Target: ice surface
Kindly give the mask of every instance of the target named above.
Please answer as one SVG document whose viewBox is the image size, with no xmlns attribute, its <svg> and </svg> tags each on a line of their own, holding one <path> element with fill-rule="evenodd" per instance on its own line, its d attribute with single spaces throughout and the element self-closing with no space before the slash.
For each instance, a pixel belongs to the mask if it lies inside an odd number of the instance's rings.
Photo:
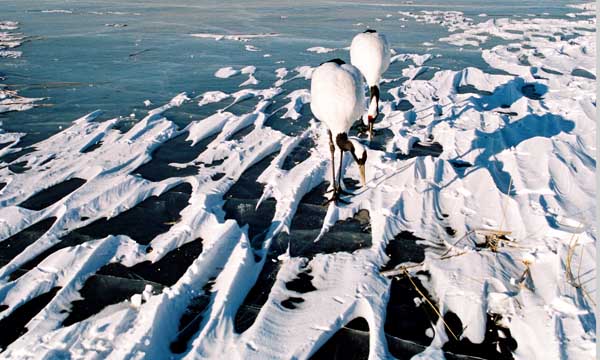
<svg viewBox="0 0 600 360">
<path fill-rule="evenodd" d="M 12 49 L 19 47 L 28 40 L 26 36 L 20 33 L 14 32 L 19 29 L 19 23 L 14 21 L 0 21 L 0 30 L 9 30 L 7 31 L 0 31 L 0 61 L 5 58 L 19 59 L 22 55 L 22 51 Z M 41 98 L 29 98 L 18 95 L 17 91 L 0 82 L 0 113 L 12 111 L 21 111 L 28 110 L 34 107 L 36 102 L 44 99 Z M 1 128 L 0 131 L 0 144 L 7 141 L 1 141 L 3 136 Z M 0 73 L 0 81 L 6 80 L 2 73 Z"/>
<path fill-rule="evenodd" d="M 198 358 L 281 359 L 325 356 L 338 344 L 354 340 L 369 358 L 451 358 L 452 354 L 493 358 L 592 358 L 595 353 L 595 274 L 596 214 L 594 174 L 596 169 L 595 18 L 585 18 L 596 6 L 589 4 L 563 10 L 578 14 L 574 19 L 551 15 L 532 19 L 480 14 L 440 10 L 426 4 L 407 9 L 412 4 L 366 4 L 347 4 L 347 28 L 358 22 L 400 28 L 396 16 L 406 17 L 407 31 L 418 25 L 441 29 L 437 36 L 414 40 L 420 48 L 401 50 L 400 43 L 382 89 L 381 116 L 374 128 L 379 132 L 368 151 L 367 186 L 358 187 L 358 168 L 348 157 L 342 166 L 347 188 L 354 192 L 348 205 L 320 207 L 331 169 L 326 128 L 309 114 L 309 82 L 313 69 L 332 54 L 305 51 L 319 39 L 299 40 L 294 52 L 281 53 L 289 35 L 277 28 L 231 30 L 198 27 L 178 33 L 208 49 L 213 63 L 205 69 L 204 77 L 186 92 L 151 87 L 135 101 L 150 108 L 122 111 L 135 117 L 106 116 L 94 111 L 39 141 L 27 143 L 31 129 L 0 132 L 0 247 L 0 328 L 9 328 L 17 316 L 26 331 L 6 342 L 3 358 Z M 107 288 L 126 282 L 125 296 L 96 311 L 81 310 L 91 285 L 110 275 Z M 71 18 L 78 16 L 146 16 L 134 8 L 117 11 L 73 9 L 73 14 L 43 13 L 39 16 Z M 452 68 L 447 48 L 472 44 L 480 59 Z M 89 230 L 98 224 L 117 224 L 129 214 L 141 214 L 138 227 L 102 232 Z M 157 159 L 166 171 L 150 181 L 141 169 Z M 346 42 L 321 39 L 321 48 L 336 49 L 344 60 Z M 182 187 L 189 189 L 179 202 L 157 200 Z M 274 55 L 272 61 L 239 46 L 249 43 Z M 392 280 L 379 272 L 403 265 L 411 266 Z M 140 239 L 152 219 L 162 219 L 159 231 Z M 155 49 L 129 59 L 130 47 L 122 58 L 143 62 Z M 434 54 L 424 52 L 425 39 L 440 46 Z M 427 301 L 431 302 L 458 337 L 454 337 Z M 187 249 L 191 257 L 178 263 L 179 249 Z M 0 25 L 13 33 L 19 24 L 4 21 Z M 277 12 L 270 21 L 294 22 Z M 240 331 L 237 322 L 248 317 L 254 319 Z M 222 47 L 231 53 L 228 58 L 215 56 Z M 406 324 L 409 313 L 419 322 Z M 18 98 L 19 94 L 7 92 L 3 97 Z M 168 217 L 154 217 L 164 209 Z"/>
</svg>

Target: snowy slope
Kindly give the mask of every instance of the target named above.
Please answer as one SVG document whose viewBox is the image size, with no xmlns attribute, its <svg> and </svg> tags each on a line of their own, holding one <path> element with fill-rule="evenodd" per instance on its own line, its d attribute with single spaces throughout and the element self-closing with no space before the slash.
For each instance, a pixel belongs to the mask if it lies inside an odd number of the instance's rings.
<svg viewBox="0 0 600 360">
<path fill-rule="evenodd" d="M 277 130 L 277 122 L 296 123 L 311 98 L 307 88 L 313 64 L 293 69 L 278 68 L 274 84 L 256 89 L 255 66 L 222 69 L 215 76 L 249 75 L 244 89 L 231 94 L 212 90 L 195 100 L 182 93 L 127 128 L 122 117 L 98 122 L 101 112 L 90 113 L 0 168 L 0 245 L 5 263 L 0 272 L 0 323 L 15 319 L 21 310 L 45 294 L 52 294 L 25 324 L 26 330 L 0 355 L 5 358 L 195 358 L 283 359 L 311 357 L 346 324 L 359 317 L 367 320 L 369 359 L 393 357 L 385 324 L 394 280 L 379 273 L 391 259 L 389 250 L 403 232 L 413 233 L 425 255 L 423 261 L 402 262 L 396 276 L 420 283 L 446 321 L 458 318 L 462 326 L 454 327 L 438 317 L 426 328 L 430 343 L 422 344 L 421 358 L 443 358 L 443 351 L 461 352 L 455 336 L 477 344 L 485 341 L 493 317 L 493 327 L 516 343 L 511 355 L 518 359 L 592 358 L 595 354 L 595 180 L 595 88 L 596 20 L 575 12 L 595 10 L 594 4 L 574 8 L 575 19 L 493 19 L 478 23 L 455 12 L 429 12 L 400 14 L 449 27 L 453 34 L 440 40 L 459 46 L 480 46 L 494 37 L 510 41 L 482 51 L 484 61 L 506 74 L 489 74 L 472 67 L 457 71 L 433 69 L 423 65 L 432 55 L 398 54 L 395 59 L 414 62 L 400 74 L 390 74 L 388 96 L 382 98 L 383 116 L 375 128 L 380 132 L 368 154 L 366 187 L 355 189 L 350 205 L 327 207 L 320 228 L 311 232 L 294 223 L 296 213 L 309 206 L 302 199 L 326 180 L 331 172 L 325 127 L 315 120 L 295 132 Z M 64 325 L 88 281 L 109 264 L 130 268 L 163 260 L 173 251 L 200 239 L 202 250 L 171 285 L 145 281 L 141 292 L 78 321 Z M 147 200 L 175 193 L 185 197 L 182 208 L 158 235 L 147 240 L 116 233 L 65 243 L 71 233 L 91 234 L 86 228 L 117 218 Z M 264 233 L 226 217 L 227 196 L 254 168 L 260 187 L 259 201 L 244 203 L 240 211 L 252 212 L 273 204 Z M 188 147 L 203 146 L 193 158 L 168 165 L 171 172 L 178 168 L 182 175 L 145 178 L 141 170 L 159 150 L 182 135 Z M 368 211 L 369 244 L 347 251 L 337 247 L 345 240 L 329 243 L 337 222 L 360 217 L 360 210 Z M 245 300 L 266 269 L 274 269 L 271 284 L 251 326 L 239 332 L 235 316 L 247 307 Z M 201 106 L 217 106 L 215 113 L 180 129 L 167 117 L 170 109 L 196 102 Z M 43 208 L 31 197 L 70 181 L 79 185 Z M 1 155 L 17 153 L 20 134 L 3 134 Z M 201 306 L 191 331 L 181 327 L 180 319 Z M 294 247 L 301 241 L 312 246 L 333 246 L 333 251 L 308 251 Z M 347 158 L 344 176 L 358 181 L 357 166 Z M 173 345 L 187 330 L 189 339 L 181 352 L 173 354 Z M 253 102 L 250 110 L 239 115 L 232 109 L 242 101 Z M 18 235 L 45 222 L 36 239 Z M 416 295 L 415 308 L 430 306 Z M 299 153 L 305 153 L 298 162 L 288 160 Z M 302 290 L 289 284 L 303 283 Z"/>
</svg>

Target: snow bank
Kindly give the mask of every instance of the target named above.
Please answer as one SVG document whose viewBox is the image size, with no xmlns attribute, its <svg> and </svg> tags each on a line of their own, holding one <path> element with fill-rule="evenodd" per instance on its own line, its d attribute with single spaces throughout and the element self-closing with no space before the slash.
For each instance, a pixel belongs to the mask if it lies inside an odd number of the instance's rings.
<svg viewBox="0 0 600 360">
<path fill-rule="evenodd" d="M 17 50 L 11 50 L 18 47 L 27 39 L 27 37 L 20 33 L 11 31 L 19 29 L 19 22 L 9 21 L 0 21 L 0 30 L 10 30 L 6 31 L 0 32 L 0 62 L 2 58 L 19 58 L 22 56 L 22 52 Z M 23 111 L 31 109 L 35 106 L 35 102 L 43 100 L 43 98 L 29 98 L 18 95 L 17 91 L 10 89 L 5 85 L 0 82 L 0 113 L 12 111 Z M 0 81 L 4 81 L 6 79 L 0 75 Z"/>
<path fill-rule="evenodd" d="M 516 359 L 592 358 L 595 351 L 595 304 L 590 296 L 595 280 L 596 211 L 594 174 L 596 170 L 595 19 L 577 20 L 547 19 L 493 19 L 480 25 L 458 12 L 425 11 L 400 15 L 445 26 L 457 36 L 445 41 L 472 41 L 481 46 L 494 37 L 511 41 L 482 51 L 484 61 L 508 75 L 493 75 L 471 67 L 459 71 L 427 69 L 435 72 L 428 81 L 415 77 L 430 55 L 396 54 L 395 61 L 412 61 L 415 66 L 406 70 L 407 80 L 388 91 L 394 100 L 382 100 L 382 119 L 374 127 L 385 134 L 380 147 L 368 148 L 367 185 L 355 190 L 349 205 L 329 206 L 315 240 L 320 241 L 337 223 L 365 210 L 369 211 L 371 245 L 349 252 L 318 253 L 310 258 L 294 257 L 289 250 L 278 257 L 272 286 L 252 325 L 240 334 L 235 331 L 235 316 L 265 266 L 271 246 L 283 232 L 293 234 L 292 223 L 303 197 L 331 176 L 327 135 L 323 124 L 305 119 L 308 126 L 293 137 L 267 126 L 278 111 L 268 114 L 270 106 L 284 99 L 280 121 L 300 120 L 302 106 L 310 102 L 309 81 L 314 67 L 277 68 L 273 85 L 262 88 L 247 88 L 231 93 L 220 91 L 203 92 L 199 106 L 233 98 L 232 103 L 180 130 L 167 116 L 170 109 L 190 101 L 184 93 L 152 111 L 123 134 L 115 128 L 122 118 L 98 122 L 98 111 L 75 121 L 71 127 L 35 145 L 35 150 L 18 158 L 29 170 L 14 173 L 9 167 L 0 167 L 0 182 L 7 183 L 0 191 L 0 244 L 29 226 L 56 217 L 48 230 L 0 269 L 0 303 L 7 305 L 0 317 L 7 317 L 34 297 L 61 286 L 50 302 L 26 324 L 28 331 L 6 349 L 4 358 L 75 357 L 170 358 L 169 344 L 179 336 L 179 320 L 201 295 L 208 300 L 182 359 L 221 358 L 225 352 L 231 359 L 281 359 L 310 357 L 341 328 L 359 316 L 369 325 L 369 350 L 371 359 L 390 358 L 384 327 L 391 281 L 379 272 L 390 259 L 384 249 L 404 230 L 417 236 L 426 260 L 407 270 L 418 277 L 443 314 L 454 313 L 464 326 L 461 336 L 476 344 L 485 338 L 487 314 L 498 315 L 518 345 L 512 354 Z M 154 294 L 148 290 L 67 327 L 60 324 L 85 281 L 106 263 L 119 263 L 126 266 L 161 260 L 168 252 L 200 238 L 203 250 L 177 282 Z M 23 265 L 61 242 L 62 237 L 99 219 L 115 217 L 154 195 L 158 196 L 183 183 L 191 184 L 191 195 L 176 224 L 144 245 L 126 236 L 110 236 L 53 252 L 20 278 L 9 277 Z M 249 228 L 225 217 L 224 196 L 243 176 L 245 170 L 271 156 L 257 180 L 264 188 L 255 208 L 273 199 L 274 214 L 258 245 L 249 238 Z M 198 173 L 152 182 L 133 173 L 164 143 L 186 133 L 193 145 L 208 139 L 205 150 L 181 167 L 196 166 Z M 31 210 L 18 206 L 29 197 L 74 177 L 86 180 L 82 186 L 42 210 Z M 450 339 L 441 320 L 427 329 L 432 344 L 416 358 L 443 358 L 442 346 Z M 287 156 L 300 149 L 305 139 L 314 144 L 301 162 L 284 168 Z M 301 293 L 289 288 L 288 283 L 309 273 L 315 290 Z M 234 103 L 254 97 L 258 102 L 248 113 L 237 115 L 227 111 Z M 357 166 L 347 157 L 342 166 L 344 177 L 359 180 Z M 256 66 L 223 69 L 223 75 L 242 72 L 252 79 Z M 281 305 L 291 297 L 302 299 L 293 310 Z M 441 150 L 424 155 L 421 149 L 436 145 Z M 4 139 L 16 143 L 21 135 L 11 134 Z M 284 88 L 292 80 L 296 80 L 292 89 Z"/>
<path fill-rule="evenodd" d="M 217 41 L 222 40 L 229 40 L 234 41 L 247 42 L 253 39 L 259 38 L 274 37 L 281 36 L 277 33 L 270 33 L 248 34 L 234 34 L 230 35 L 226 34 L 202 33 L 194 33 L 189 35 L 198 38 L 205 38 L 217 40 Z"/>
<path fill-rule="evenodd" d="M 228 78 L 236 75 L 239 74 L 239 70 L 236 70 L 231 67 L 222 67 L 215 72 L 214 76 L 220 78 Z"/>
<path fill-rule="evenodd" d="M 306 51 L 311 52 L 318 53 L 320 54 L 332 52 L 337 50 L 339 49 L 333 48 L 329 48 L 318 46 L 316 47 L 307 48 Z"/>
</svg>

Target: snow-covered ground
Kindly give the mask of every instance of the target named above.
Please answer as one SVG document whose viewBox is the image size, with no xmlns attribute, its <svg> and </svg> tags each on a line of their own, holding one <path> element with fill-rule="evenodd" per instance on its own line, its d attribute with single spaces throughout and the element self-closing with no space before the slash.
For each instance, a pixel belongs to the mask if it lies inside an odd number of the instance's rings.
<svg viewBox="0 0 600 360">
<path fill-rule="evenodd" d="M 428 48 L 439 42 L 459 47 L 478 48 L 490 72 L 473 66 L 451 71 L 438 66 L 436 53 L 405 53 L 395 46 L 394 66 L 385 74 L 381 116 L 375 127 L 378 133 L 368 153 L 366 187 L 355 187 L 359 171 L 350 159 L 344 165 L 347 185 L 354 193 L 350 205 L 319 207 L 331 168 L 325 127 L 309 115 L 309 79 L 318 62 L 289 67 L 284 62 L 266 76 L 259 65 L 221 64 L 210 77 L 233 84 L 234 91 L 210 89 L 194 95 L 183 92 L 147 112 L 140 120 L 133 116 L 103 119 L 100 110 L 83 116 L 63 130 L 25 149 L 20 142 L 25 133 L 0 133 L 0 328 L 5 335 L 2 358 L 181 358 L 282 359 L 332 356 L 326 350 L 336 341 L 375 360 L 388 357 L 434 359 L 457 356 L 529 359 L 593 359 L 596 343 L 596 206 L 595 202 L 596 138 L 596 33 L 595 4 L 573 5 L 570 17 L 469 17 L 460 11 L 384 9 L 375 22 L 397 21 L 396 27 L 415 21 L 443 27 L 448 33 L 427 43 Z M 255 39 L 281 37 L 268 31 L 231 35 L 193 32 L 198 41 L 249 44 Z M 316 44 L 303 51 L 348 59 L 344 45 Z M 179 126 L 168 115 L 182 107 L 210 112 Z M 71 16 L 72 10 L 43 9 L 48 16 Z"/>
</svg>

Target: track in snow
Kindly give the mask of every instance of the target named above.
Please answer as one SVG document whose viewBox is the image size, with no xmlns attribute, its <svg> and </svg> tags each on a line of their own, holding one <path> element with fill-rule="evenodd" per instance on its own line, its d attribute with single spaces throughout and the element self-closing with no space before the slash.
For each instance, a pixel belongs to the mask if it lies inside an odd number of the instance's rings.
<svg viewBox="0 0 600 360">
<path fill-rule="evenodd" d="M 403 68 L 403 76 L 384 83 L 383 114 L 367 165 L 368 187 L 356 187 L 358 173 L 350 160 L 345 165 L 345 183 L 356 193 L 348 207 L 320 207 L 330 172 L 325 130 L 308 112 L 310 66 L 280 71 L 278 80 L 271 87 L 241 90 L 233 94 L 206 92 L 198 104 L 218 108 L 212 115 L 179 128 L 167 117 L 172 107 L 197 105 L 183 93 L 134 124 L 122 118 L 104 119 L 99 111 L 86 115 L 58 134 L 25 149 L 19 147 L 20 134 L 2 134 L 0 181 L 0 328 L 5 334 L 3 356 L 18 358 L 62 355 L 111 357 L 218 357 L 225 352 L 236 358 L 328 358 L 333 354 L 377 358 L 391 355 L 401 358 L 418 354 L 433 357 L 445 352 L 447 358 L 490 357 L 550 358 L 564 353 L 574 357 L 589 355 L 595 342 L 594 306 L 586 295 L 594 280 L 595 142 L 594 22 L 545 19 L 529 27 L 523 19 L 494 22 L 492 34 L 516 42 L 482 51 L 487 63 L 512 75 L 490 75 L 472 67 L 461 71 L 433 70 L 424 64 L 430 57 L 405 56 L 395 59 L 413 63 Z M 572 287 L 564 280 L 569 244 L 575 236 L 580 246 L 583 288 Z M 463 46 L 484 41 L 481 26 L 464 19 L 457 32 L 445 41 Z M 509 239 L 497 254 L 484 247 L 474 230 L 484 228 L 510 230 Z M 379 270 L 418 264 L 410 269 L 412 284 L 406 275 L 387 280 Z M 435 311 L 425 303 L 415 286 L 432 302 L 459 339 L 454 340 Z M 559 32 L 569 40 L 538 38 Z M 436 14 L 423 13 L 423 19 L 434 21 Z"/>
</svg>

